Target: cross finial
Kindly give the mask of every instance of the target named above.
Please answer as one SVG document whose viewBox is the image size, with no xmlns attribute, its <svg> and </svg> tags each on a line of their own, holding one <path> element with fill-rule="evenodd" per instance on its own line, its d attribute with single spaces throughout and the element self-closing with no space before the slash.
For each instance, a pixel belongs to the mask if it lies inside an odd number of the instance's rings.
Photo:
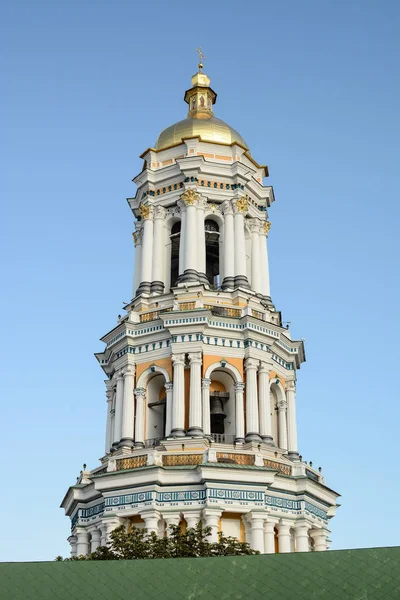
<svg viewBox="0 0 400 600">
<path fill-rule="evenodd" d="M 204 54 L 202 52 L 202 46 L 198 47 L 200 48 L 196 48 L 196 51 L 199 55 L 199 65 L 198 63 L 199 72 L 202 72 L 203 64 L 202 65 L 202 60 L 206 58 Z"/>
</svg>

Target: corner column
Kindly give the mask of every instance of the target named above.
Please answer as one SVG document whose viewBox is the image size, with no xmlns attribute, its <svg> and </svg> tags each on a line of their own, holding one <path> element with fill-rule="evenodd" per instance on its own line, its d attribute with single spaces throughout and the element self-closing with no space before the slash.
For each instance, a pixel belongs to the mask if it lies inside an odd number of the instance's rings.
<svg viewBox="0 0 400 600">
<path fill-rule="evenodd" d="M 296 552 L 309 552 L 309 532 L 310 526 L 307 522 L 303 521 L 297 521 L 295 527 L 295 536 Z"/>
<path fill-rule="evenodd" d="M 77 556 L 77 536 L 73 535 L 69 536 L 67 541 L 70 543 L 71 549 L 71 557 L 73 557 Z"/>
<path fill-rule="evenodd" d="M 211 380 L 203 377 L 202 382 L 202 418 L 203 434 L 206 436 L 210 436 L 211 432 L 210 403 L 210 390 Z"/>
<path fill-rule="evenodd" d="M 245 439 L 244 422 L 244 384 L 240 382 L 234 383 L 235 397 L 235 416 L 236 420 L 235 427 L 235 443 L 244 443 Z"/>
<path fill-rule="evenodd" d="M 296 413 L 295 398 L 295 382 L 291 380 L 286 382 L 287 416 L 288 442 L 288 456 L 293 460 L 298 460 L 299 456 L 298 450 L 297 431 Z"/>
<path fill-rule="evenodd" d="M 257 369 L 260 361 L 248 357 L 245 362 L 246 376 L 246 436 L 245 438 L 246 442 L 253 441 L 261 441 L 259 433 L 259 419 L 258 412 L 259 414 L 257 387 Z"/>
<path fill-rule="evenodd" d="M 149 294 L 151 289 L 152 269 L 153 245 L 153 208 L 147 205 L 141 204 L 139 208 L 139 212 L 143 222 L 142 229 L 143 227 L 143 241 L 141 257 L 141 281 L 136 294 L 144 293 Z"/>
<path fill-rule="evenodd" d="M 259 408 L 260 430 L 260 434 L 263 442 L 269 445 L 274 445 L 273 441 L 272 430 L 271 406 L 270 395 L 269 365 L 266 363 L 261 361 L 258 373 L 259 381 Z"/>
<path fill-rule="evenodd" d="M 146 392 L 144 388 L 135 388 L 134 392 L 136 400 L 136 410 L 135 433 L 135 446 L 143 449 L 145 439 L 144 426 L 145 408 L 145 404 Z"/>
<path fill-rule="evenodd" d="M 223 203 L 224 225 L 224 243 L 223 247 L 224 267 L 224 278 L 222 284 L 222 289 L 234 289 L 235 277 L 234 247 L 235 243 L 234 232 L 234 220 L 232 204 L 229 200 Z"/>
<path fill-rule="evenodd" d="M 172 415 L 173 393 L 173 382 L 167 382 L 164 386 L 166 390 L 166 418 L 165 433 L 165 437 L 169 437 L 171 433 L 172 423 Z"/>
<path fill-rule="evenodd" d="M 202 356 L 201 351 L 197 353 L 189 353 L 190 369 L 190 401 L 189 424 L 188 435 L 196 437 L 203 437 L 202 420 L 201 384 L 201 374 Z"/>
<path fill-rule="evenodd" d="M 134 444 L 134 388 L 134 383 L 135 369 L 134 365 L 129 365 L 125 368 L 124 377 L 123 410 L 122 421 L 122 435 L 119 443 L 119 447 L 127 447 L 132 448 Z"/>
<path fill-rule="evenodd" d="M 235 214 L 234 215 L 234 257 L 235 273 L 234 284 L 235 288 L 240 287 L 250 288 L 246 272 L 246 251 L 245 242 L 244 221 L 244 217 L 248 209 L 248 200 L 243 196 L 242 198 L 234 200 L 233 205 Z"/>
<path fill-rule="evenodd" d="M 114 434 L 113 447 L 116 449 L 122 436 L 122 423 L 123 405 L 124 383 L 123 376 L 123 372 L 121 369 L 115 374 L 116 382 L 115 412 L 114 419 Z"/>
<path fill-rule="evenodd" d="M 164 225 L 166 210 L 161 206 L 154 207 L 154 238 L 152 262 L 151 293 L 159 294 L 163 293 L 165 284 L 164 277 Z"/>
<path fill-rule="evenodd" d="M 172 426 L 171 435 L 175 437 L 184 437 L 185 435 L 184 425 L 185 419 L 184 390 L 184 376 L 185 354 L 172 355 L 173 370 L 173 395 L 172 418 Z"/>
<path fill-rule="evenodd" d="M 88 531 L 84 528 L 76 528 L 76 537 L 77 541 L 76 546 L 76 556 L 87 555 L 89 552 L 89 535 Z"/>
<path fill-rule="evenodd" d="M 312 529 L 310 532 L 310 536 L 311 536 L 314 542 L 314 550 L 317 551 L 326 551 L 328 543 L 327 544 L 328 531 L 323 529 Z"/>
</svg>

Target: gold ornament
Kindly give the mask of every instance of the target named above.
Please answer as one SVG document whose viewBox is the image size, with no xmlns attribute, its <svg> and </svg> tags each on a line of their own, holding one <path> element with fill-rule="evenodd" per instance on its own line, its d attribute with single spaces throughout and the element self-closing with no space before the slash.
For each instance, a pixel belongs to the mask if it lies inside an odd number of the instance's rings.
<svg viewBox="0 0 400 600">
<path fill-rule="evenodd" d="M 144 219 L 148 218 L 150 213 L 150 207 L 142 203 L 141 203 L 139 207 L 139 213 L 141 218 Z"/>
<path fill-rule="evenodd" d="M 135 245 L 137 244 L 137 233 L 135 232 L 132 233 L 133 240 Z"/>
<path fill-rule="evenodd" d="M 195 190 L 191 188 L 189 188 L 181 195 L 181 199 L 188 205 L 192 205 L 199 197 L 199 196 Z"/>
<path fill-rule="evenodd" d="M 268 221 L 267 221 L 265 222 L 264 223 L 264 233 L 267 234 L 268 234 L 269 231 L 271 227 L 272 223 Z"/>
<path fill-rule="evenodd" d="M 244 196 L 239 199 L 236 200 L 236 205 L 239 211 L 243 213 L 247 212 L 248 208 L 248 201 L 246 197 Z"/>
</svg>

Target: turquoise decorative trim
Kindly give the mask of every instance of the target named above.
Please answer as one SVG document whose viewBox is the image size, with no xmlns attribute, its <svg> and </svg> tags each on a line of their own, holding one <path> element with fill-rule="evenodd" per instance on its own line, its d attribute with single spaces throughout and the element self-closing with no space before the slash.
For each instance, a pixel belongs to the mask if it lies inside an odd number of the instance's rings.
<svg viewBox="0 0 400 600">
<path fill-rule="evenodd" d="M 144 492 L 124 495 L 120 496 L 107 497 L 105 500 L 105 506 L 106 508 L 110 507 L 121 506 L 129 504 L 137 504 L 152 501 L 154 496 L 154 491 L 148 491 Z"/>
<path fill-rule="evenodd" d="M 289 510 L 293 510 L 297 511 L 301 510 L 301 500 L 291 500 L 284 498 L 277 497 L 265 495 L 265 502 L 266 506 L 272 506 L 280 509 L 281 508 Z"/>
<path fill-rule="evenodd" d="M 258 502 L 264 502 L 264 493 L 260 491 L 237 490 L 233 489 L 215 489 L 212 488 L 207 490 L 208 492 L 208 498 L 212 499 L 225 500 L 247 501 Z"/>
<path fill-rule="evenodd" d="M 171 492 L 156 492 L 156 502 L 166 503 L 184 501 L 205 501 L 206 497 L 206 490 L 197 490 L 195 491 Z"/>
<path fill-rule="evenodd" d="M 315 515 L 316 516 L 326 521 L 328 520 L 327 513 L 321 509 L 306 501 L 304 503 L 305 507 L 305 511 Z"/>
</svg>

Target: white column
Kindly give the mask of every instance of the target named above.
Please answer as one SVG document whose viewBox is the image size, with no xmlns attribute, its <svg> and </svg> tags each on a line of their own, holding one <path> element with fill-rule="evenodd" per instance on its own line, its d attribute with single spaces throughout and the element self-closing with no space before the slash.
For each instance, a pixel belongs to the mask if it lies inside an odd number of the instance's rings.
<svg viewBox="0 0 400 600">
<path fill-rule="evenodd" d="M 245 362 L 246 376 L 246 442 L 251 441 L 261 441 L 259 433 L 259 411 L 258 404 L 257 381 L 257 370 L 259 361 L 252 358 L 247 358 Z"/>
<path fill-rule="evenodd" d="M 290 553 L 291 549 L 291 535 L 290 533 L 291 523 L 285 521 L 281 519 L 278 528 L 279 553 Z"/>
<path fill-rule="evenodd" d="M 100 527 L 101 534 L 100 543 L 101 546 L 105 546 L 107 542 L 107 530 L 106 526 L 102 524 Z"/>
<path fill-rule="evenodd" d="M 245 242 L 244 217 L 248 207 L 246 199 L 236 199 L 233 204 L 235 212 L 234 217 L 234 254 L 235 276 L 235 287 L 239 286 L 249 288 L 249 285 L 246 272 L 246 251 Z"/>
<path fill-rule="evenodd" d="M 264 552 L 267 554 L 275 554 L 275 529 L 276 521 L 271 521 L 267 516 L 267 520 L 264 523 L 264 548 L 265 548 Z"/>
<path fill-rule="evenodd" d="M 183 201 L 178 201 L 178 207 L 180 208 L 181 224 L 180 236 L 179 255 L 179 276 L 183 275 L 186 267 L 186 205 Z"/>
<path fill-rule="evenodd" d="M 231 201 L 225 201 L 223 205 L 224 223 L 224 244 L 223 248 L 224 268 L 224 279 L 222 283 L 222 289 L 233 289 L 234 287 L 235 266 L 234 259 L 234 247 L 235 243 L 234 232 L 234 219 L 232 205 Z"/>
<path fill-rule="evenodd" d="M 91 547 L 90 551 L 93 552 L 100 546 L 101 534 L 101 533 L 100 529 L 96 528 L 90 530 L 91 536 Z"/>
<path fill-rule="evenodd" d="M 164 225 L 166 210 L 161 206 L 154 207 L 154 238 L 153 249 L 152 266 L 151 289 L 151 293 L 163 294 L 165 284 L 164 261 L 164 254 L 165 250 L 164 245 Z"/>
<path fill-rule="evenodd" d="M 309 533 L 310 526 L 307 522 L 303 521 L 298 521 L 300 522 L 296 522 L 295 531 L 295 536 L 296 552 L 309 552 Z"/>
<path fill-rule="evenodd" d="M 262 274 L 260 266 L 260 242 L 259 240 L 260 236 L 259 234 L 260 224 L 258 219 L 251 219 L 250 225 L 251 237 L 251 289 L 257 292 L 261 292 L 261 282 Z"/>
<path fill-rule="evenodd" d="M 264 544 L 264 523 L 265 515 L 258 513 L 251 513 L 247 517 L 249 522 L 251 523 L 251 545 L 252 549 L 259 551 L 261 553 L 265 553 Z"/>
<path fill-rule="evenodd" d="M 144 206 L 146 207 L 141 208 L 141 214 L 143 221 L 143 240 L 141 258 L 141 281 L 138 289 L 142 292 L 149 293 L 151 288 L 152 270 L 153 242 L 153 212 L 151 207 Z"/>
<path fill-rule="evenodd" d="M 203 518 L 205 522 L 205 527 L 211 527 L 211 532 L 207 539 L 212 543 L 218 542 L 219 538 L 218 534 L 219 532 L 219 521 L 222 513 L 223 512 L 207 508 L 203 510 Z"/>
<path fill-rule="evenodd" d="M 187 528 L 195 528 L 197 525 L 201 520 L 201 513 L 199 512 L 184 512 L 184 517 L 187 523 Z"/>
<path fill-rule="evenodd" d="M 135 297 L 141 280 L 142 249 L 143 233 L 143 228 L 137 230 L 133 233 L 133 237 L 135 248 L 134 268 L 133 289 L 133 297 Z"/>
<path fill-rule="evenodd" d="M 269 365 L 261 361 L 258 373 L 259 381 L 259 407 L 260 429 L 260 434 L 263 441 L 264 442 L 269 445 L 273 445 L 272 425 L 271 410 L 270 393 L 269 370 Z"/>
<path fill-rule="evenodd" d="M 173 513 L 169 514 L 164 512 L 163 517 L 163 518 L 166 524 L 166 533 L 169 538 L 171 534 L 170 526 L 179 525 L 180 521 L 180 514 L 178 513 Z"/>
<path fill-rule="evenodd" d="M 204 217 L 206 202 L 203 198 L 199 198 L 197 206 L 197 212 L 196 216 L 197 226 L 197 270 L 201 277 L 200 277 L 205 283 L 209 283 L 206 276 L 206 253 L 205 230 L 205 222 Z"/>
<path fill-rule="evenodd" d="M 187 189 L 182 195 L 179 205 L 186 204 L 185 235 L 184 251 L 185 253 L 185 267 L 183 275 L 180 277 L 180 281 L 198 281 L 197 266 L 198 266 L 197 255 L 198 246 L 197 241 L 197 225 L 196 218 L 198 194 L 192 189 Z M 182 238 L 182 231 L 181 233 L 181 240 Z"/>
<path fill-rule="evenodd" d="M 146 392 L 144 388 L 135 388 L 134 392 L 136 400 L 136 410 L 135 433 L 135 447 L 144 447 L 145 435 L 144 429 L 145 419 L 145 404 Z"/>
<path fill-rule="evenodd" d="M 260 232 L 260 250 L 261 278 L 261 293 L 265 296 L 270 297 L 270 286 L 269 265 L 268 256 L 267 241 L 268 233 L 270 226 L 270 222 L 264 222 L 263 227 Z"/>
<path fill-rule="evenodd" d="M 172 419 L 172 426 L 171 435 L 175 437 L 184 437 L 185 435 L 184 425 L 185 421 L 184 374 L 185 358 L 185 354 L 177 354 L 172 356 L 172 360 L 174 369 L 173 378 L 173 396 Z"/>
<path fill-rule="evenodd" d="M 287 450 L 287 420 L 286 415 L 287 403 L 286 398 L 282 399 L 282 398 L 278 400 L 278 427 L 279 447 L 284 450 Z"/>
<path fill-rule="evenodd" d="M 71 557 L 75 557 L 77 554 L 77 536 L 73 535 L 72 535 L 68 537 L 68 542 L 70 543 L 71 549 Z"/>
<path fill-rule="evenodd" d="M 134 385 L 135 368 L 133 365 L 129 365 L 125 368 L 124 375 L 124 385 L 123 404 L 122 427 L 121 441 L 119 443 L 119 447 L 133 447 L 134 433 L 134 393 L 133 395 Z"/>
<path fill-rule="evenodd" d="M 287 416 L 288 442 L 288 454 L 290 458 L 294 459 L 298 459 L 298 452 L 297 429 L 296 415 L 295 396 L 295 381 L 286 381 Z"/>
<path fill-rule="evenodd" d="M 323 529 L 312 529 L 310 532 L 310 536 L 313 538 L 314 542 L 314 550 L 317 551 L 326 551 L 327 549 L 327 543 L 328 531 Z"/>
<path fill-rule="evenodd" d="M 201 374 L 202 356 L 201 351 L 196 353 L 189 353 L 190 369 L 190 401 L 189 424 L 188 434 L 197 437 L 202 437 L 203 433 L 202 424 Z"/>
<path fill-rule="evenodd" d="M 111 446 L 113 441 L 112 436 L 112 405 L 114 392 L 112 388 L 108 387 L 106 391 L 107 403 L 107 410 L 106 431 L 105 452 L 107 455 L 110 451 Z"/>
<path fill-rule="evenodd" d="M 235 420 L 236 418 L 235 426 L 235 441 L 238 443 L 242 443 L 245 441 L 244 420 L 244 384 L 240 382 L 234 383 L 235 397 Z"/>
<path fill-rule="evenodd" d="M 202 378 L 202 422 L 203 432 L 204 436 L 209 436 L 211 433 L 211 428 L 210 405 L 210 391 L 211 379 Z"/>
<path fill-rule="evenodd" d="M 83 528 L 77 528 L 76 531 L 77 544 L 76 547 L 76 555 L 78 556 L 83 555 L 87 555 L 89 552 L 89 535 L 87 530 Z"/>
<path fill-rule="evenodd" d="M 110 536 L 111 532 L 119 526 L 121 525 L 121 521 L 118 517 L 114 517 L 112 518 L 108 518 L 104 519 L 102 524 L 103 534 L 104 545 L 108 544 L 111 541 Z"/>
<path fill-rule="evenodd" d="M 167 382 L 164 386 L 166 390 L 166 418 L 165 433 L 165 437 L 169 437 L 171 433 L 172 423 L 172 417 L 173 395 L 173 382 Z"/>
<path fill-rule="evenodd" d="M 124 387 L 123 376 L 123 371 L 119 370 L 116 374 L 116 393 L 115 404 L 114 427 L 114 436 L 113 445 L 115 449 L 122 437 L 122 425 L 123 403 L 123 391 Z"/>
<path fill-rule="evenodd" d="M 144 519 L 145 523 L 145 528 L 147 529 L 147 533 L 151 533 L 153 532 L 157 534 L 158 536 L 158 526 L 160 518 L 160 514 L 156 511 L 151 511 L 147 513 L 142 513 L 141 516 Z"/>
</svg>

